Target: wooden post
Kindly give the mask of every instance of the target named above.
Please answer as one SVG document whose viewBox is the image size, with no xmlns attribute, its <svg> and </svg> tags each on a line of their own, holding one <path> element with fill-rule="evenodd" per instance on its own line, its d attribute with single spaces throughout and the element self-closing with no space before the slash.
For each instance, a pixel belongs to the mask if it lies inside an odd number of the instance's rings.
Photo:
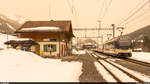
<svg viewBox="0 0 150 84">
<path fill-rule="evenodd" d="M 60 42 L 61 38 L 60 37 L 60 32 L 59 35 L 59 58 L 61 54 L 60 53 Z"/>
<path fill-rule="evenodd" d="M 101 37 L 101 42 L 103 45 L 103 34 Z"/>
<path fill-rule="evenodd" d="M 113 37 L 115 37 L 115 26 L 116 25 L 112 24 L 113 30 Z"/>
<path fill-rule="evenodd" d="M 71 49 L 70 53 L 72 56 L 72 49 L 73 44 L 72 40 L 73 42 L 73 37 L 71 37 Z"/>
</svg>

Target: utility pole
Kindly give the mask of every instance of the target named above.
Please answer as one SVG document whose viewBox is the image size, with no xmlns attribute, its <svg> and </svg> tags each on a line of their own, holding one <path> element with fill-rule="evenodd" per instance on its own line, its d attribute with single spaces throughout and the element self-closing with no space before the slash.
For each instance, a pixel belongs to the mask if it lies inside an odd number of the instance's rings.
<svg viewBox="0 0 150 84">
<path fill-rule="evenodd" d="M 86 39 L 87 35 L 86 32 L 87 34 L 87 29 L 85 29 L 85 37 Z"/>
<path fill-rule="evenodd" d="M 103 34 L 101 37 L 101 42 L 103 45 Z"/>
<path fill-rule="evenodd" d="M 99 26 L 98 32 L 98 36 L 101 36 L 99 34 L 101 26 L 101 20 L 98 20 Z"/>
<path fill-rule="evenodd" d="M 77 39 L 77 49 L 79 44 L 78 43 L 78 36 Z"/>
<path fill-rule="evenodd" d="M 110 37 L 113 35 L 111 34 L 107 34 L 107 39 L 110 40 Z"/>
<path fill-rule="evenodd" d="M 113 30 L 113 39 L 115 36 L 115 24 L 112 24 Z"/>
<path fill-rule="evenodd" d="M 100 35 L 101 24 L 101 20 L 98 20 L 99 26 L 98 31 L 98 35 L 97 41 L 100 41 L 98 39 L 99 39 Z M 98 43 L 99 43 L 100 42 L 98 42 Z"/>
<path fill-rule="evenodd" d="M 7 39 L 7 43 L 8 41 L 8 28 L 7 26 L 5 33 L 6 31 Z M 7 47 L 8 49 L 8 44 Z"/>
<path fill-rule="evenodd" d="M 98 34 L 100 34 L 101 24 L 101 20 L 98 20 L 99 25 L 98 32 L 97 43 L 99 47 L 99 39 L 100 35 Z M 98 47 L 97 48 L 98 50 Z"/>
</svg>

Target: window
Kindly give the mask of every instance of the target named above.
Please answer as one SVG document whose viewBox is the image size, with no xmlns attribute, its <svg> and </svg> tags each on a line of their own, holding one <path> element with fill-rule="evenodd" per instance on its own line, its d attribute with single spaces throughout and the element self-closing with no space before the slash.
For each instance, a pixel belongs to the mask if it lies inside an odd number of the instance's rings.
<svg viewBox="0 0 150 84">
<path fill-rule="evenodd" d="M 56 44 L 45 44 L 44 47 L 44 52 L 56 52 Z"/>
<path fill-rule="evenodd" d="M 50 41 L 56 41 L 56 38 L 51 38 Z"/>
<path fill-rule="evenodd" d="M 56 38 L 46 38 L 42 40 L 45 41 L 50 41 L 54 42 L 57 41 Z"/>
</svg>

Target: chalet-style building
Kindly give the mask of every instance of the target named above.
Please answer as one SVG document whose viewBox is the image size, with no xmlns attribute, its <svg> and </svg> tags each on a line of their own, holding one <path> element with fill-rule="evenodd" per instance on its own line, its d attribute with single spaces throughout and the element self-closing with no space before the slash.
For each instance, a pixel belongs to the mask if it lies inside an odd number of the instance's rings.
<svg viewBox="0 0 150 84">
<path fill-rule="evenodd" d="M 72 37 L 74 36 L 72 30 L 72 26 L 71 21 L 56 21 L 50 20 L 52 21 L 28 21 L 21 26 L 15 33 L 17 33 L 17 35 L 21 38 L 28 38 L 38 43 L 38 46 L 33 46 L 31 47 L 31 51 L 42 56 L 64 56 L 68 55 L 71 49 L 72 45 Z"/>
</svg>

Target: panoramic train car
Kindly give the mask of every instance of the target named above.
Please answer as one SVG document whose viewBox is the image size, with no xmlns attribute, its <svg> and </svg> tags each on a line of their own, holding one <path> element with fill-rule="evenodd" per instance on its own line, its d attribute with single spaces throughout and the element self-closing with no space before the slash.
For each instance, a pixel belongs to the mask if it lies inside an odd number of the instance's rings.
<svg viewBox="0 0 150 84">
<path fill-rule="evenodd" d="M 119 57 L 131 57 L 132 55 L 132 45 L 131 38 L 127 36 L 119 36 L 121 37 L 116 37 L 106 42 L 102 45 L 101 44 L 102 47 L 96 50 L 96 51 L 100 52 L 114 56 Z"/>
</svg>

